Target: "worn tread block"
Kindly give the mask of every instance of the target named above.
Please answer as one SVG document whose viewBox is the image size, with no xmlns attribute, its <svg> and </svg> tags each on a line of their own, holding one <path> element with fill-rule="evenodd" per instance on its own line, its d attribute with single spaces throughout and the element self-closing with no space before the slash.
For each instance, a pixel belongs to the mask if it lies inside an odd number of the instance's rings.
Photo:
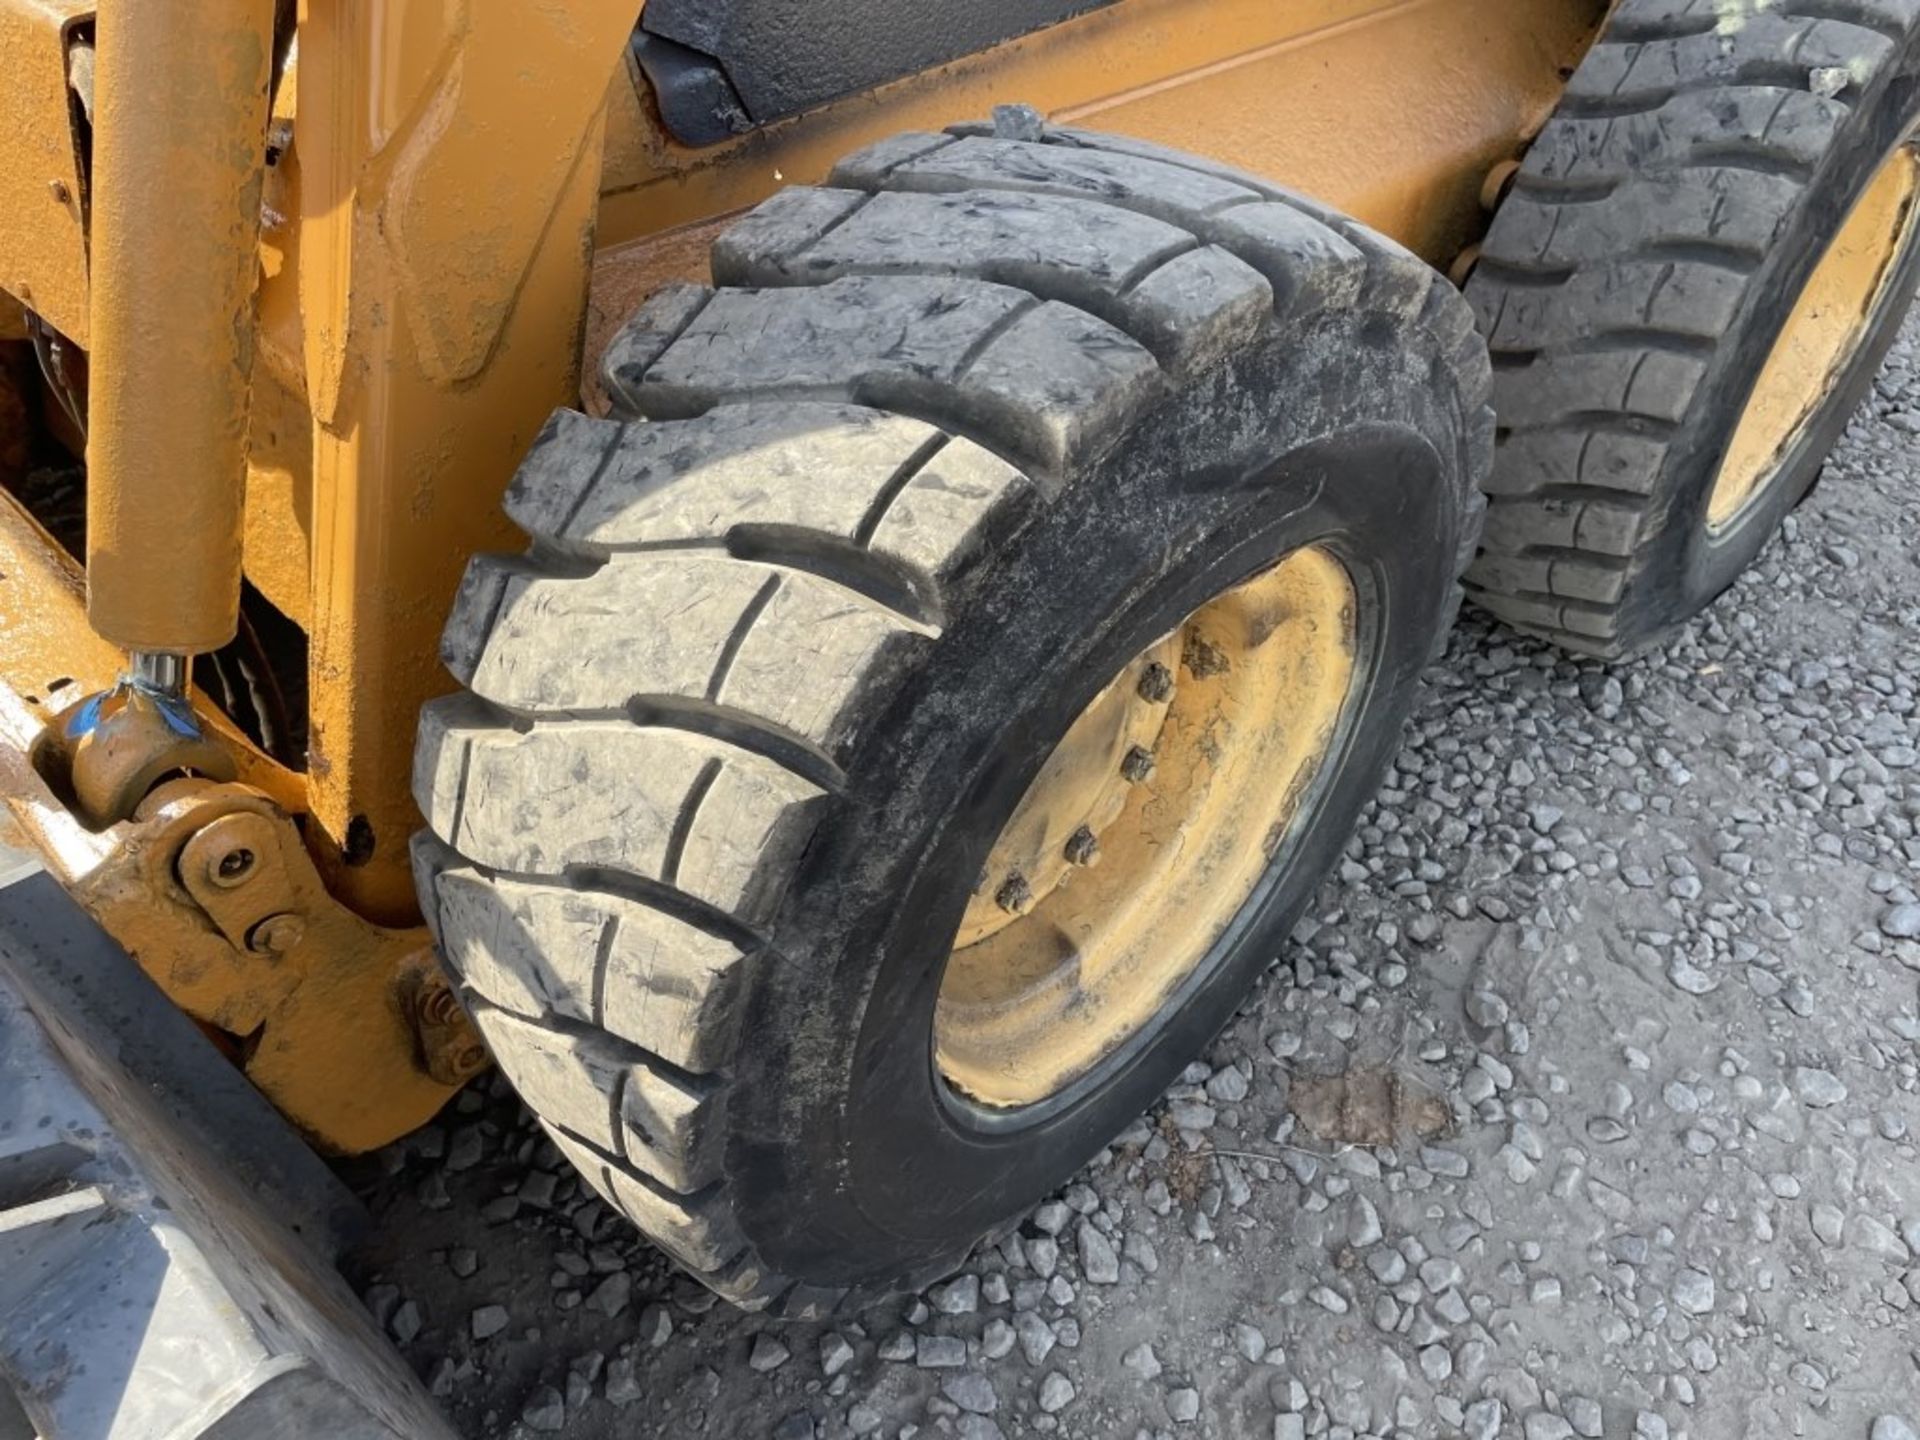
<svg viewBox="0 0 1920 1440">
<path fill-rule="evenodd" d="M 1484 505 L 1490 489 L 1498 443 L 1498 429 L 1496 412 L 1489 406 L 1484 406 L 1470 421 L 1467 440 L 1470 472 L 1480 477 L 1479 498 Z"/>
<path fill-rule="evenodd" d="M 633 428 L 618 420 L 593 418 L 572 409 L 555 410 L 539 431 L 508 486 L 503 501 L 507 515 L 525 532 L 555 539 L 564 538 L 570 518 L 597 489 L 617 450 Z M 638 427 L 648 432 L 658 427 Z"/>
<path fill-rule="evenodd" d="M 917 572 L 937 579 L 945 579 L 971 558 L 992 516 L 1030 489 L 1025 475 L 998 455 L 967 439 L 951 438 L 923 462 L 874 519 L 868 548 Z"/>
<path fill-rule="evenodd" d="M 1561 627 L 1568 635 L 1609 642 L 1617 636 L 1618 622 L 1615 613 L 1611 608 L 1592 606 L 1576 600 L 1571 600 L 1559 607 Z"/>
<path fill-rule="evenodd" d="M 1214 219 L 1210 237 L 1258 271 L 1274 286 L 1276 309 L 1295 312 L 1346 307 L 1356 302 L 1366 279 L 1366 254 L 1344 237 L 1285 203 L 1266 202 L 1235 207 Z"/>
<path fill-rule="evenodd" d="M 995 190 L 964 190 L 937 194 L 885 191 L 868 196 L 858 192 L 823 192 L 862 203 L 829 233 L 802 237 L 785 227 L 771 236 L 753 230 L 727 249 L 730 270 L 739 271 L 741 284 L 818 283 L 847 274 L 910 273 L 938 268 L 1023 288 L 1043 297 L 1074 300 L 1119 296 L 1129 276 L 1194 243 L 1188 231 L 1157 219 L 1082 197 Z"/>
<path fill-rule="evenodd" d="M 1409 325 L 1426 309 L 1429 297 L 1438 292 L 1454 290 L 1426 262 L 1388 237 L 1371 235 L 1369 244 L 1354 246 L 1368 257 L 1360 302 L 1369 309 L 1402 317 Z M 1360 233 L 1360 227 L 1350 223 L 1341 227 L 1342 237 L 1353 243 L 1351 236 Z"/>
<path fill-rule="evenodd" d="M 1136 334 L 1176 372 L 1192 372 L 1211 364 L 1251 341 L 1268 322 L 1274 307 L 1273 286 L 1264 276 L 1224 247 L 1209 245 L 1181 253 L 1138 280 L 1126 299 Z"/>
<path fill-rule="evenodd" d="M 1331 228 L 1341 224 L 1341 214 L 1305 195 L 1259 177 L 1203 157 L 1123 135 L 1079 130 L 1072 127 L 1048 127 L 1045 138 L 1048 144 L 1134 158 L 1205 176 L 1249 191 L 1266 199 L 1282 201 Z"/>
<path fill-rule="evenodd" d="M 1730 325 L 1746 290 L 1746 276 L 1714 265 L 1674 260 L 1637 260 L 1579 271 L 1563 286 L 1547 290 L 1518 289 L 1511 294 L 1488 339 L 1493 350 L 1547 350 L 1620 330 L 1635 335 L 1655 330 L 1678 341 L 1695 340 L 1711 346 Z M 1640 346 L 1636 338 L 1625 343 Z"/>
<path fill-rule="evenodd" d="M 484 1004 L 473 1006 L 477 1027 L 529 1106 L 542 1117 L 616 1155 L 670 1189 L 688 1195 L 708 1184 L 718 1172 L 719 1112 L 725 1091 L 709 1085 L 697 1085 L 645 1061 L 604 1035 L 559 1031 Z"/>
<path fill-rule="evenodd" d="M 1710 165 L 1734 168 L 1741 154 L 1764 156 L 1775 165 L 1810 166 L 1822 155 L 1850 110 L 1837 100 L 1785 87 L 1750 86 L 1729 92 L 1682 92 L 1653 112 L 1610 118 L 1557 117 L 1549 122 L 1531 148 L 1521 182 L 1523 190 L 1529 178 L 1552 182 L 1626 181 L 1676 167 Z M 1742 137 L 1739 149 L 1729 148 L 1729 136 Z"/>
<path fill-rule="evenodd" d="M 583 1024 L 594 1024 L 683 1070 L 704 1074 L 726 1063 L 738 1032 L 741 988 L 751 951 L 634 898 L 565 886 L 483 875 L 430 836 L 416 840 L 416 869 L 422 894 L 432 896 L 441 952 L 465 984 L 489 1003 L 532 1020 L 550 1013 Z"/>
<path fill-rule="evenodd" d="M 805 253 L 816 247 L 827 233 L 842 225 L 874 198 L 863 190 L 792 186 L 775 193 L 722 233 L 711 246 L 711 272 L 717 286 L 742 287 L 782 283 Z"/>
<path fill-rule="evenodd" d="M 929 191 L 983 189 L 1025 191 L 1098 200 L 1143 213 L 1184 229 L 1190 220 L 1217 209 L 1265 198 L 1242 177 L 1228 178 L 1121 151 L 970 136 L 904 164 L 886 179 L 891 188 Z M 836 168 L 831 183 L 853 183 L 841 169 Z"/>
<path fill-rule="evenodd" d="M 1609 504 L 1590 501 L 1582 503 L 1573 543 L 1579 548 L 1603 555 L 1626 557 L 1634 553 L 1646 515 L 1641 508 L 1627 504 Z"/>
<path fill-rule="evenodd" d="M 934 634 L 932 627 L 893 612 L 842 586 L 807 572 L 729 557 L 720 551 L 622 554 L 581 578 L 512 574 L 503 587 L 486 644 L 464 680 L 475 694 L 511 709 L 537 712 L 608 711 L 654 697 L 714 701 L 741 711 L 742 723 L 765 723 L 826 747 L 837 739 L 840 716 L 858 695 L 880 649 L 896 636 Z M 569 637 L 565 649 L 542 642 L 556 633 Z M 805 668 L 808 685 L 793 686 L 795 668 Z"/>
<path fill-rule="evenodd" d="M 665 866 L 668 842 L 687 794 L 711 755 L 688 737 L 674 735 L 664 745 L 648 746 L 649 736 L 622 720 L 521 731 L 495 722 L 463 696 L 429 706 L 423 716 L 416 763 L 416 798 L 432 829 L 447 843 L 488 868 L 554 876 L 575 865 L 615 867 L 646 878 L 659 878 Z M 591 826 L 617 817 L 619 834 L 593 837 Z M 561 823 L 549 833 L 528 833 L 556 819 Z"/>
<path fill-rule="evenodd" d="M 1864 58 L 1873 67 L 1893 46 L 1887 37 L 1864 27 L 1826 19 L 1809 20 L 1763 11 L 1744 17 L 1726 33 L 1709 32 L 1624 46 L 1605 44 L 1596 47 L 1577 69 L 1564 93 L 1574 102 L 1642 103 L 1652 108 L 1684 87 L 1731 86 L 1750 81 L 1774 81 L 1796 72 L 1803 77 L 1818 69 L 1855 67 Z"/>
<path fill-rule="evenodd" d="M 1081 463 L 1084 438 L 1102 425 L 1110 425 L 1151 394 L 1159 369 L 1151 353 L 1124 332 L 1073 306 L 1036 300 L 1022 289 L 963 278 L 856 275 L 804 290 L 721 291 L 636 386 L 635 402 L 662 414 L 697 413 L 725 400 L 828 391 L 937 411 L 941 424 L 995 436 L 1000 448 L 1030 458 L 1059 475 Z"/>
<path fill-rule="evenodd" d="M 1803 187 L 1791 177 L 1736 169 L 1706 170 L 1679 175 L 1645 176 L 1628 181 L 1579 225 L 1566 225 L 1566 207 L 1528 194 L 1513 194 L 1501 207 L 1501 222 L 1483 247 L 1482 260 L 1552 270 L 1637 261 L 1648 249 L 1691 246 L 1722 251 L 1729 268 L 1749 271 L 1770 243 Z M 1655 206 L 1667 217 L 1666 228 L 1681 239 L 1665 242 L 1647 235 L 1639 214 Z"/>
<path fill-rule="evenodd" d="M 637 695 L 703 696 L 739 621 L 770 576 L 764 567 L 733 561 L 723 553 L 691 553 L 620 557 L 583 576 L 554 576 L 509 569 L 498 586 L 478 586 L 475 601 L 492 603 L 487 639 L 461 678 L 477 695 L 513 709 L 547 712 L 618 709 Z M 492 568 L 493 557 L 481 556 L 469 565 L 469 573 Z M 541 642 L 556 633 L 568 636 L 565 648 Z"/>
<path fill-rule="evenodd" d="M 711 1196 L 675 1196 L 610 1162 L 605 1155 L 544 1120 L 543 1126 L 560 1151 L 638 1227 L 681 1262 L 697 1272 L 717 1272 L 739 1254 L 746 1244 L 730 1211 Z"/>
<path fill-rule="evenodd" d="M 968 189 L 930 192 L 880 191 L 854 212 L 845 191 L 826 192 L 834 203 L 792 203 L 765 225 L 729 235 L 716 276 L 738 284 L 819 284 L 848 275 L 948 271 L 1027 290 L 1031 295 L 1080 307 L 1128 332 L 1178 368 L 1193 368 L 1250 336 L 1272 309 L 1272 287 L 1219 247 L 1200 248 L 1188 230 L 1101 199 L 1022 190 Z M 1345 243 L 1285 207 L 1276 207 L 1299 260 L 1311 264 L 1310 241 Z M 1272 237 L 1259 234 L 1252 242 L 1271 250 Z"/>
<path fill-rule="evenodd" d="M 1662 26 L 1672 26 L 1674 35 L 1708 30 L 1723 35 L 1737 31 L 1747 17 L 1741 8 L 1727 4 L 1727 0 L 1637 0 L 1631 16 L 1631 37 L 1641 39 L 1661 38 Z M 1803 5 L 1791 0 L 1770 0 L 1771 7 L 1789 17 L 1810 18 L 1830 14 L 1857 24 L 1868 25 L 1887 33 L 1910 28 L 1920 13 L 1920 0 L 1839 0 L 1838 6 L 1825 0 Z M 1760 8 L 1757 0 L 1750 8 Z"/>
<path fill-rule="evenodd" d="M 601 381 L 609 395 L 637 410 L 635 387 L 648 369 L 713 299 L 714 293 L 709 287 L 674 281 L 657 290 L 621 328 L 605 350 L 601 363 Z"/>
<path fill-rule="evenodd" d="M 475 714 L 469 696 L 436 702 L 424 710 L 415 763 L 416 800 L 440 839 L 487 868 L 532 875 L 557 875 L 573 867 L 603 867 L 669 883 L 751 925 L 774 894 L 811 825 L 810 809 L 822 789 L 773 760 L 687 730 L 639 726 L 624 720 L 538 724 L 522 732 Z M 680 822 L 690 805 L 690 833 Z"/>
<path fill-rule="evenodd" d="M 1683 418 L 1706 367 L 1705 359 L 1657 352 L 1618 351 L 1594 353 L 1547 353 L 1520 372 L 1495 372 L 1494 407 L 1502 425 L 1510 429 L 1556 424 L 1569 417 L 1609 411 L 1623 420 L 1644 419 L 1671 425 Z"/>
<path fill-rule="evenodd" d="M 879 140 L 839 160 L 833 168 L 828 181 L 829 185 L 863 189 L 874 189 L 905 164 L 952 145 L 955 138 L 952 134 L 932 132 L 902 132 Z"/>
<path fill-rule="evenodd" d="M 1549 589 L 1555 594 L 1578 600 L 1611 604 L 1619 599 L 1626 578 L 1623 572 L 1602 565 L 1569 558 L 1554 561 Z"/>
<path fill-rule="evenodd" d="M 633 388 L 633 401 L 643 412 L 667 418 L 702 411 L 723 400 L 815 395 L 858 400 L 874 386 L 953 382 L 979 345 L 1033 301 L 1024 291 L 980 281 L 937 277 L 864 275 L 841 278 L 819 287 L 794 290 L 719 292 Z"/>
<path fill-rule="evenodd" d="M 763 920 L 782 892 L 814 825 L 816 803 L 823 791 L 769 762 L 758 764 L 723 764 L 693 814 L 674 885 L 754 925 Z"/>
<path fill-rule="evenodd" d="M 1579 503 L 1556 498 L 1548 498 L 1524 505 L 1504 503 L 1491 507 L 1483 532 L 1483 542 L 1488 548 L 1520 553 L 1534 546 L 1573 546 L 1577 537 Z"/>
<path fill-rule="evenodd" d="M 1482 588 L 1475 582 L 1467 587 L 1470 598 L 1490 613 L 1520 628 L 1554 630 L 1560 627 L 1561 606 L 1550 601 L 1508 591 L 1507 587 Z M 1511 557 L 1498 557 L 1499 563 L 1507 563 Z M 1514 586 L 1514 590 L 1532 589 L 1536 587 Z"/>
<path fill-rule="evenodd" d="M 1099 438 L 1124 422 L 1129 414 L 1161 393 L 1161 372 L 1151 353 L 1131 337 L 1091 315 L 1055 301 L 1030 309 L 988 344 L 966 369 L 962 393 L 979 406 L 979 424 L 1017 434 L 1017 447 L 1057 473 L 1066 473 L 1091 459 Z"/>
<path fill-rule="evenodd" d="M 469 683 L 489 637 L 493 621 L 512 583 L 531 569 L 522 557 L 483 553 L 470 558 L 462 576 L 439 646 L 439 657 L 450 673 L 464 684 Z"/>
<path fill-rule="evenodd" d="M 1478 583 L 1502 592 L 1524 591 L 1547 592 L 1550 588 L 1552 562 L 1545 558 L 1490 551 L 1481 553 L 1474 566 Z"/>
<path fill-rule="evenodd" d="M 720 539 L 742 524 L 813 530 L 850 539 L 892 477 L 941 432 L 923 421 L 859 405 L 802 401 L 728 404 L 694 418 L 625 426 L 563 410 L 548 423 L 553 441 L 536 446 L 507 491 L 507 513 L 523 530 L 574 546 L 598 549 Z"/>
<path fill-rule="evenodd" d="M 1502 441 L 1488 491 L 1497 498 L 1508 494 L 1525 495 L 1544 487 L 1578 486 L 1642 496 L 1651 493 L 1668 451 L 1663 441 L 1635 435 L 1578 429 L 1512 434 Z"/>
<path fill-rule="evenodd" d="M 939 634 L 937 628 L 886 610 L 842 587 L 802 571 L 780 570 L 769 600 L 741 634 L 715 701 L 800 736 L 824 748 L 834 747 L 848 731 L 850 718 L 889 646 Z M 805 675 L 805 684 L 795 684 L 796 675 Z"/>
</svg>

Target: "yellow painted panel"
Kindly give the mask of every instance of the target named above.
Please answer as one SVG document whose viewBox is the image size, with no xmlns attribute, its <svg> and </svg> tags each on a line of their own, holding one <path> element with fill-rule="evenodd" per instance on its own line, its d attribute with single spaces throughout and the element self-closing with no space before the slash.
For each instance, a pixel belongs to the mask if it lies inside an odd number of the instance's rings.
<svg viewBox="0 0 1920 1440">
<path fill-rule="evenodd" d="M 665 136 L 648 106 L 637 112 L 641 133 L 610 138 L 598 244 L 610 246 L 755 203 L 785 183 L 817 182 L 840 155 L 891 133 L 986 116 L 996 103 L 1025 102 L 1053 118 L 1186 149 L 1300 188 L 1380 226 L 1443 265 L 1477 225 L 1476 196 L 1483 169 L 1516 149 L 1549 113 L 1606 7 L 1602 0 L 1122 0 L 1112 6 L 936 70 L 848 99 L 718 146 L 690 150 Z"/>
<path fill-rule="evenodd" d="M 68 95 L 65 32 L 90 12 L 93 6 L 68 0 L 0 0 L 0 138 L 0 288 L 27 302 L 49 323 L 84 347 L 87 335 L 87 265 L 80 177 Z"/>
</svg>

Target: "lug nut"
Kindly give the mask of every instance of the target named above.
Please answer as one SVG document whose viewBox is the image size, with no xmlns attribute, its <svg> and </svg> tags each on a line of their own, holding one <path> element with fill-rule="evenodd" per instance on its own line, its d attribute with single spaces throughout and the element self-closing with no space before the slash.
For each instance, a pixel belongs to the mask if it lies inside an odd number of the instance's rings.
<svg viewBox="0 0 1920 1440">
<path fill-rule="evenodd" d="M 1137 691 L 1141 699 L 1154 704 L 1164 703 L 1171 697 L 1174 687 L 1174 677 L 1167 667 L 1157 662 L 1152 662 L 1145 668 L 1139 679 Z"/>
<path fill-rule="evenodd" d="M 1140 783 L 1149 777 L 1154 769 L 1154 759 L 1151 751 L 1141 746 L 1136 745 L 1131 747 L 1121 761 L 1120 770 L 1122 777 L 1130 783 Z"/>
<path fill-rule="evenodd" d="M 254 852 L 245 847 L 237 847 L 221 854 L 210 867 L 209 880 L 223 888 L 229 888 L 239 885 L 251 874 L 256 862 Z"/>
<path fill-rule="evenodd" d="M 1032 907 L 1034 900 L 1033 890 L 1023 874 L 1015 872 L 1008 876 L 995 894 L 995 902 L 1002 910 L 1015 915 L 1023 914 Z"/>
<path fill-rule="evenodd" d="M 1090 867 L 1098 863 L 1100 852 L 1097 838 L 1088 826 L 1082 825 L 1069 836 L 1064 847 L 1065 858 L 1070 864 L 1081 867 Z"/>
</svg>

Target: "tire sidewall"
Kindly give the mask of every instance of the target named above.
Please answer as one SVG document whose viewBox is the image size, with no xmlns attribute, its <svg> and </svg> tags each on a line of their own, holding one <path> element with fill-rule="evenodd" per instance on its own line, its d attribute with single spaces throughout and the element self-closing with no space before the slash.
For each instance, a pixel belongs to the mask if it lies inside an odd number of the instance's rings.
<svg viewBox="0 0 1920 1440">
<path fill-rule="evenodd" d="M 1280 391 L 1289 360 L 1278 348 L 1259 361 L 1148 414 L 1091 474 L 1040 507 L 976 578 L 948 633 L 903 679 L 851 773 L 861 779 L 824 817 L 785 903 L 750 1002 L 727 1168 L 743 1178 L 741 1223 L 766 1266 L 815 1276 L 837 1269 L 849 1287 L 889 1290 L 957 1262 L 970 1246 L 1062 1180 L 1144 1109 L 1226 1022 L 1280 946 L 1388 765 L 1438 631 L 1447 623 L 1465 507 L 1456 466 L 1461 418 L 1398 370 L 1407 359 L 1324 349 L 1285 409 L 1251 411 L 1223 444 L 1223 395 Z M 954 930 L 991 843 L 1061 733 L 1118 668 L 1210 598 L 1309 543 L 1339 553 L 1356 583 L 1366 667 L 1350 699 L 1341 741 L 1322 766 L 1293 845 L 1170 1006 L 1078 1095 L 1034 1118 L 980 1124 L 980 1112 L 944 1093 L 930 1060 L 933 1002 Z"/>
</svg>

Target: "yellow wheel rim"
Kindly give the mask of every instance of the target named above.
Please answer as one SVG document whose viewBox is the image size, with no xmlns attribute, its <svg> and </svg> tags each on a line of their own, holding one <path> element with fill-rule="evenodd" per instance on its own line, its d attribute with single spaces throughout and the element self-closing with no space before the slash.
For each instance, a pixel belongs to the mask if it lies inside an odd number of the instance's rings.
<svg viewBox="0 0 1920 1440">
<path fill-rule="evenodd" d="M 1920 192 L 1920 152 L 1910 143 L 1899 146 L 1877 171 L 1803 288 L 1760 374 L 1720 466 L 1708 503 L 1707 524 L 1713 530 L 1726 528 L 1763 491 L 1845 373 L 1878 316 L 1914 228 L 1916 192 Z"/>
<path fill-rule="evenodd" d="M 1035 1104 L 1056 1094 L 1134 1036 L 1190 975 L 1241 910 L 1293 833 L 1303 799 L 1333 743 L 1355 678 L 1355 590 L 1345 566 L 1323 547 L 1308 547 L 1208 602 L 1170 635 L 1133 658 L 1084 709 L 1052 752 L 996 841 L 946 965 L 933 1024 L 936 1063 L 950 1085 L 985 1106 L 1011 1108 Z"/>
</svg>

